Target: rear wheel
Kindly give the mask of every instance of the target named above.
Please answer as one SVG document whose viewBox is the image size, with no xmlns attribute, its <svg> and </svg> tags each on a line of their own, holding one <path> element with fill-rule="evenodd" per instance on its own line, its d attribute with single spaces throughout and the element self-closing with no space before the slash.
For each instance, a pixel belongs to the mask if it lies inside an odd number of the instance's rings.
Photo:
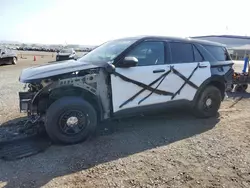
<svg viewBox="0 0 250 188">
<path fill-rule="evenodd" d="M 97 123 L 97 115 L 95 109 L 86 101 L 81 98 L 77 97 L 64 97 L 59 99 L 52 104 L 48 109 L 46 113 L 45 127 L 47 132 L 50 137 L 55 143 L 72 144 L 78 143 L 87 139 L 95 130 Z"/>
<path fill-rule="evenodd" d="M 203 91 L 196 102 L 194 109 L 195 115 L 198 117 L 202 118 L 206 118 L 216 116 L 221 104 L 222 99 L 221 92 L 217 87 L 213 86 L 207 86 Z"/>
</svg>

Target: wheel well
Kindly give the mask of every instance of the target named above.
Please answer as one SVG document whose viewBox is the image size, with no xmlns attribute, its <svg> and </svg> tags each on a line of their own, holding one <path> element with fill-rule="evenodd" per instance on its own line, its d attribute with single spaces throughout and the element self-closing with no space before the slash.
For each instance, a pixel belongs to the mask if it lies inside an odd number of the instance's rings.
<svg viewBox="0 0 250 188">
<path fill-rule="evenodd" d="M 201 85 L 200 88 L 196 94 L 193 101 L 194 103 L 192 104 L 195 104 L 199 98 L 199 97 L 204 89 L 208 86 L 214 86 L 220 90 L 222 98 L 223 101 L 225 96 L 225 91 L 226 87 L 224 83 L 221 81 L 215 80 L 211 80 L 209 81 L 208 81 Z"/>
<path fill-rule="evenodd" d="M 212 81 L 207 85 L 211 85 L 214 86 L 219 89 L 221 93 L 222 99 L 224 99 L 226 86 L 225 85 L 224 83 L 217 81 Z"/>
<path fill-rule="evenodd" d="M 45 113 L 46 111 L 52 103 L 61 98 L 67 96 L 77 96 L 82 98 L 87 101 L 93 106 L 96 111 L 98 115 L 98 118 L 102 118 L 101 117 L 102 110 L 99 102 L 96 96 L 90 92 L 78 87 L 70 86 L 66 86 L 68 87 L 62 87 L 54 89 L 50 92 L 48 93 L 44 93 L 39 96 L 38 97 L 35 101 L 36 101 L 35 105 L 37 105 L 37 111 L 40 113 Z"/>
<path fill-rule="evenodd" d="M 8 61 L 12 61 L 13 57 L 7 57 L 2 59 L 4 59 L 4 60 Z"/>
</svg>

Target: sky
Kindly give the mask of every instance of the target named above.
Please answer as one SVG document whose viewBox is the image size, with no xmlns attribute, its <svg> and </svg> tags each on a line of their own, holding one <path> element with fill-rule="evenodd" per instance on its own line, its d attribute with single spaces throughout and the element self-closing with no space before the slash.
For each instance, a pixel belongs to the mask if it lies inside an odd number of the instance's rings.
<svg viewBox="0 0 250 188">
<path fill-rule="evenodd" d="M 108 40 L 124 37 L 143 35 L 177 36 L 184 37 L 206 35 L 219 35 L 223 34 L 238 35 L 250 35 L 250 23 L 248 18 L 250 17 L 250 0 L 244 0 L 231 1 L 227 0 L 0 0 L 0 40 L 17 41 L 27 43 L 58 44 L 69 44 L 98 45 Z"/>
</svg>

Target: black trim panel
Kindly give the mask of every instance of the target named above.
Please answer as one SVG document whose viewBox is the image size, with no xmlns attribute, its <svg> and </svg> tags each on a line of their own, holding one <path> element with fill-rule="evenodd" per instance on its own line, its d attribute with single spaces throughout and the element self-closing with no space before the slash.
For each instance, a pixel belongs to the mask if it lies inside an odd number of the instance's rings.
<svg viewBox="0 0 250 188">
<path fill-rule="evenodd" d="M 177 100 L 175 101 L 170 101 L 163 103 L 154 104 L 150 105 L 141 106 L 134 108 L 132 108 L 124 109 L 114 113 L 114 116 L 115 118 L 124 117 L 128 116 L 127 117 L 139 115 L 143 113 L 151 112 L 153 113 L 167 110 L 168 109 L 183 107 L 184 108 L 191 107 L 192 101 L 184 100 Z"/>
<path fill-rule="evenodd" d="M 211 65 L 211 68 L 223 67 L 230 66 L 230 68 L 233 64 L 234 66 L 234 63 L 229 63 L 227 64 L 223 64 L 215 65 Z"/>
</svg>

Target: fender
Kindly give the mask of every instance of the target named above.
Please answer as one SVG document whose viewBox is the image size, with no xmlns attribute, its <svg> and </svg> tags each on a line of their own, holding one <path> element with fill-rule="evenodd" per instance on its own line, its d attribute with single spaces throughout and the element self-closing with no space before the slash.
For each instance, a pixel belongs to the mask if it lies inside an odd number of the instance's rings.
<svg viewBox="0 0 250 188">
<path fill-rule="evenodd" d="M 63 90 L 63 92 L 60 92 L 59 95 L 60 96 L 67 94 L 67 91 L 79 91 L 79 95 L 91 103 L 90 100 L 94 100 L 95 105 L 94 107 L 97 111 L 101 120 L 103 119 L 103 108 L 101 100 L 94 94 L 88 90 L 83 88 L 79 86 L 71 85 L 67 85 L 56 87 L 57 84 L 55 83 L 51 83 L 53 84 L 48 85 L 35 94 L 35 95 L 32 100 L 31 105 L 32 110 L 37 105 L 39 101 L 39 97 L 44 94 L 48 94 L 48 96 L 57 90 Z"/>
<path fill-rule="evenodd" d="M 193 100 L 193 101 L 195 104 L 198 99 L 198 98 L 202 92 L 208 85 L 212 85 L 216 86 L 220 90 L 222 94 L 222 98 L 224 98 L 225 94 L 226 85 L 224 75 L 212 75 L 211 77 L 207 79 L 202 83 L 197 91 Z"/>
<path fill-rule="evenodd" d="M 37 112 L 37 106 L 39 97 L 44 93 L 47 93 L 51 87 L 52 89 L 56 84 L 54 83 L 50 83 L 52 84 L 49 84 L 40 90 L 36 93 L 35 94 L 31 101 L 30 106 L 30 111 L 33 112 Z"/>
<path fill-rule="evenodd" d="M 52 89 L 54 85 L 55 88 L 56 84 L 54 83 L 52 83 L 48 85 L 43 88 L 36 93 L 33 98 L 31 102 L 32 105 L 36 104 L 36 103 L 38 99 L 41 95 L 42 94 L 48 92 L 51 87 Z"/>
</svg>

